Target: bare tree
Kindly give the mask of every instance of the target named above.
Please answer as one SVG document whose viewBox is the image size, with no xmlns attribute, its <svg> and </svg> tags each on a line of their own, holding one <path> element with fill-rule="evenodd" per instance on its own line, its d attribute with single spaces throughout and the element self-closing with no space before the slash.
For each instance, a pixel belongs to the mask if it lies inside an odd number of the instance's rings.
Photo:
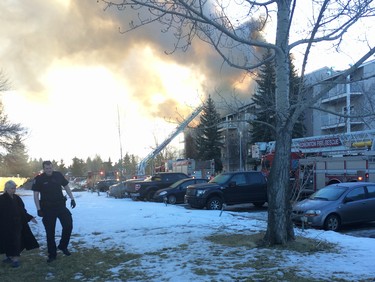
<svg viewBox="0 0 375 282">
<path fill-rule="evenodd" d="M 304 55 L 300 68 L 303 80 L 310 53 L 314 48 L 318 48 L 321 43 L 330 44 L 339 51 L 341 44 L 348 39 L 345 35 L 352 29 L 364 33 L 366 29 L 358 28 L 358 24 L 374 16 L 374 5 L 371 0 L 356 1 L 348 0 L 315 0 L 311 1 L 283 0 L 245 0 L 241 1 L 174 0 L 168 1 L 146 0 L 122 0 L 115 2 L 103 0 L 106 8 L 116 7 L 124 12 L 129 20 L 129 28 L 122 32 L 127 32 L 148 24 L 161 25 L 161 31 L 173 34 L 176 41 L 170 53 L 180 49 L 186 50 L 196 37 L 212 46 L 221 57 L 224 63 L 232 67 L 249 72 L 257 68 L 269 60 L 275 60 L 276 74 L 276 93 L 275 97 L 276 123 L 274 127 L 276 139 L 276 153 L 271 172 L 268 190 L 269 194 L 268 222 L 265 240 L 267 244 L 284 244 L 295 238 L 292 224 L 289 182 L 289 170 L 292 133 L 293 126 L 304 111 L 313 105 L 338 83 L 344 83 L 347 76 L 354 72 L 358 67 L 375 53 L 375 47 L 370 42 L 366 42 L 367 48 L 349 69 L 344 71 L 333 80 L 323 85 L 320 94 L 308 97 L 306 89 L 300 88 L 299 100 L 292 104 L 289 99 L 289 55 L 294 49 Z M 262 36 L 264 28 L 276 35 L 271 42 L 266 42 Z M 309 18 L 304 15 L 305 25 L 301 26 L 301 18 L 297 17 L 297 11 L 311 11 Z M 266 50 L 273 50 L 271 57 L 261 58 Z M 233 18 L 233 6 L 237 6 L 239 15 Z"/>
</svg>

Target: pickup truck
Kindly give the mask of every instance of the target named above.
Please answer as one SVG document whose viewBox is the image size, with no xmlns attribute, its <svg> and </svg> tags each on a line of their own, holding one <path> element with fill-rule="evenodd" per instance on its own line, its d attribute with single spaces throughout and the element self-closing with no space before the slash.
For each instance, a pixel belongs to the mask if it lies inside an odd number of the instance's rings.
<svg viewBox="0 0 375 282">
<path fill-rule="evenodd" d="M 264 205 L 267 200 L 267 181 L 262 172 L 256 171 L 248 171 L 246 172 L 228 172 L 220 174 L 207 183 L 191 185 L 187 187 L 185 198 L 185 203 L 187 203 L 194 208 L 205 208 L 212 210 L 222 210 L 223 204 L 230 205 L 247 203 L 251 203 L 259 207 Z"/>
<path fill-rule="evenodd" d="M 141 181 L 137 181 L 128 183 L 127 187 L 127 191 L 130 196 L 133 200 L 146 200 L 151 201 L 153 198 L 156 191 L 160 189 L 168 187 L 172 184 L 182 179 L 189 178 L 189 176 L 184 173 L 172 172 L 162 172 L 154 174 L 151 178 Z"/>
</svg>

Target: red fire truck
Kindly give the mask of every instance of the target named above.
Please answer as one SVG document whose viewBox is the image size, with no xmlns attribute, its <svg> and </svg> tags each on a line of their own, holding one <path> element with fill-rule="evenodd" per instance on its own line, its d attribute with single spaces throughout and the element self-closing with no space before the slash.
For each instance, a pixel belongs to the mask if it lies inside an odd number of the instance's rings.
<svg viewBox="0 0 375 282">
<path fill-rule="evenodd" d="M 291 180 L 294 186 L 299 190 L 303 190 L 308 192 L 312 192 L 325 186 L 334 183 L 356 181 L 375 181 L 375 130 L 370 130 L 366 131 L 360 131 L 342 134 L 318 136 L 294 139 L 292 141 L 291 164 Z M 252 149 L 253 153 L 253 157 L 261 157 L 262 171 L 267 175 L 272 165 L 274 155 L 275 141 L 265 143 L 256 143 Z"/>
<path fill-rule="evenodd" d="M 183 172 L 190 176 L 197 178 L 205 178 L 210 179 L 213 174 L 214 176 L 215 170 L 215 164 L 214 160 L 198 161 L 199 160 L 189 159 L 180 159 L 182 160 L 173 161 L 172 164 L 172 170 L 170 171 L 177 172 Z"/>
</svg>

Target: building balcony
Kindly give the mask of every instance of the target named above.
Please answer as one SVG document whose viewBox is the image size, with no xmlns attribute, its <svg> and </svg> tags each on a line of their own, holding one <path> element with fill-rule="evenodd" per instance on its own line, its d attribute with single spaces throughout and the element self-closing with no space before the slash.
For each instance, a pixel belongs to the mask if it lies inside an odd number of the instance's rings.
<svg viewBox="0 0 375 282">
<path fill-rule="evenodd" d="M 228 130 L 237 130 L 238 128 L 238 122 L 228 121 L 223 121 L 225 122 L 220 122 L 218 125 L 218 131 L 221 132 Z"/>
<path fill-rule="evenodd" d="M 340 100 L 345 101 L 349 91 L 351 99 L 359 96 L 363 95 L 361 85 L 358 83 L 351 83 L 353 84 L 345 85 L 347 84 L 342 84 L 338 85 L 329 91 L 324 97 L 321 102 L 322 104 L 327 103 L 332 103 L 332 102 L 336 103 L 342 101 Z"/>
<path fill-rule="evenodd" d="M 342 117 L 333 115 L 331 114 L 326 114 L 328 115 L 323 115 L 321 118 L 321 130 L 327 130 L 337 128 L 342 128 L 347 126 L 347 118 Z M 350 121 L 350 125 L 352 126 L 365 124 L 363 120 L 358 118 L 351 118 Z"/>
</svg>

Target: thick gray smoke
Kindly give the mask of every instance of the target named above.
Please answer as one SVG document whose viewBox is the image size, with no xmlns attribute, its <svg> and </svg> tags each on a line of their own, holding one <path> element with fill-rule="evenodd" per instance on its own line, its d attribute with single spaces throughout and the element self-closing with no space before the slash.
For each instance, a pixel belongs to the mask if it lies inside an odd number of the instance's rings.
<svg viewBox="0 0 375 282">
<path fill-rule="evenodd" d="M 163 85 L 154 75 L 152 71 L 145 61 L 141 65 L 134 56 L 138 56 L 136 50 L 146 46 L 152 50 L 153 54 L 164 61 L 188 67 L 199 77 L 204 76 L 203 88 L 207 91 L 200 94 L 213 94 L 217 90 L 223 95 L 229 94 L 235 88 L 240 89 L 240 94 L 249 95 L 250 84 L 248 81 L 241 84 L 244 75 L 243 71 L 236 70 L 222 63 L 221 59 L 210 46 L 200 41 L 196 40 L 187 52 L 178 51 L 170 55 L 164 53 L 173 50 L 175 39 L 172 34 L 161 33 L 161 27 L 156 24 L 146 26 L 125 34 L 118 32 L 127 28 L 130 20 L 121 12 L 115 9 L 104 10 L 102 5 L 95 0 L 66 1 L 62 0 L 56 1 L 35 0 L 33 1 L 23 1 L 22 5 L 8 1 L 0 3 L 2 14 L 0 21 L 2 27 L 0 33 L 2 43 L 0 49 L 1 58 L 0 66 L 11 78 L 13 82 L 13 87 L 26 93 L 33 99 L 46 99 L 48 94 L 39 80 L 40 74 L 45 73 L 54 61 L 67 59 L 72 60 L 80 64 L 97 66 L 101 65 L 115 73 L 126 81 L 136 93 L 135 97 L 145 108 L 150 107 L 154 89 L 160 89 L 159 93 L 163 93 Z M 153 110 L 153 115 L 172 116 L 175 108 L 179 101 L 169 98 L 157 108 Z"/>
</svg>

